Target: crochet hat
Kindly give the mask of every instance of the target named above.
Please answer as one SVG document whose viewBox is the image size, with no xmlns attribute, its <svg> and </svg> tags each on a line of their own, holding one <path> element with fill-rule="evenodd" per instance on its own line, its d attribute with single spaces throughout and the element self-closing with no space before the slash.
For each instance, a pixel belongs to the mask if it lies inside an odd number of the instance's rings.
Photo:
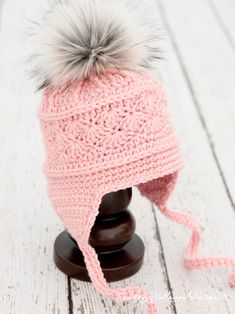
<svg viewBox="0 0 235 314">
<path fill-rule="evenodd" d="M 196 254 L 200 239 L 199 225 L 187 214 L 170 210 L 167 206 L 167 201 L 176 183 L 178 173 L 182 165 L 177 140 L 173 132 L 167 109 L 167 100 L 161 83 L 153 79 L 146 71 L 158 57 L 158 49 L 154 46 L 156 34 L 142 18 L 137 18 L 132 7 L 126 5 L 124 1 L 99 0 L 72 0 L 70 1 L 59 1 L 42 22 L 42 38 L 37 71 L 40 85 L 45 88 L 39 114 L 46 152 L 44 169 L 48 182 L 48 193 L 53 206 L 66 227 L 81 249 L 90 278 L 97 289 L 114 300 L 126 300 L 136 297 L 145 299 L 148 304 L 148 313 L 157 313 L 157 306 L 153 296 L 138 287 L 113 289 L 106 282 L 95 250 L 88 242 L 89 236 L 97 215 L 102 196 L 108 193 L 133 186 L 137 186 L 141 193 L 158 207 L 165 216 L 192 229 L 192 236 L 184 258 L 185 264 L 188 268 L 204 268 L 227 265 L 235 265 L 235 260 L 223 258 L 197 258 Z"/>
</svg>

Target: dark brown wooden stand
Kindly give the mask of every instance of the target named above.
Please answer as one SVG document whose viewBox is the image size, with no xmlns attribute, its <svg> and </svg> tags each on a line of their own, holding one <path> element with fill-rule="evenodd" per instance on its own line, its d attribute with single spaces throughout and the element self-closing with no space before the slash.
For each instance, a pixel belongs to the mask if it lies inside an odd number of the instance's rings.
<svg viewBox="0 0 235 314">
<path fill-rule="evenodd" d="M 141 239 L 135 233 L 135 220 L 132 214 L 127 208 L 130 203 L 132 195 L 132 188 L 106 194 L 103 198 L 99 210 L 99 214 L 91 231 L 89 241 L 96 251 L 106 280 L 110 282 L 120 280 L 128 277 L 136 273 L 140 268 L 143 262 L 144 252 L 144 245 Z M 69 276 L 84 281 L 91 281 L 86 269 L 83 256 L 76 242 L 71 237 L 67 231 L 63 231 L 56 239 L 54 245 L 54 259 L 55 263 L 60 270 Z"/>
</svg>

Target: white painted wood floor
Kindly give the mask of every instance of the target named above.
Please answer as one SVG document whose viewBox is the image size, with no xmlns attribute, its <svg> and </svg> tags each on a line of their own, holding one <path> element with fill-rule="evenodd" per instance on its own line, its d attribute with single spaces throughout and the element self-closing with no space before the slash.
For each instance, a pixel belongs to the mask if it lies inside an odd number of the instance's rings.
<svg viewBox="0 0 235 314">
<path fill-rule="evenodd" d="M 41 95 L 33 93 L 31 84 L 26 80 L 22 58 L 26 53 L 29 45 L 26 37 L 21 34 L 28 18 L 35 19 L 47 1 L 6 0 L 2 12 L 0 36 L 0 214 L 0 314 L 7 314 L 84 314 L 106 314 L 145 313 L 145 305 L 135 302 L 115 303 L 97 293 L 91 284 L 76 281 L 66 277 L 54 266 L 52 257 L 53 241 L 63 227 L 50 205 L 46 192 L 46 183 L 41 167 L 43 160 L 43 146 L 36 113 Z M 235 65 L 235 2 L 231 0 L 147 0 L 153 2 L 156 13 L 164 24 L 166 39 L 164 43 L 165 61 L 160 62 L 159 73 L 166 86 L 169 99 L 169 107 L 176 131 L 182 142 L 181 148 L 185 166 L 180 176 L 178 185 L 169 203 L 174 208 L 191 213 L 201 224 L 203 240 L 199 256 L 226 255 L 235 258 Z M 144 241 L 146 248 L 145 262 L 138 274 L 126 280 L 112 284 L 113 287 L 128 285 L 133 286 L 141 286 L 154 294 L 158 300 L 160 313 L 188 313 L 192 314 L 211 313 L 235 313 L 235 290 L 229 287 L 228 278 L 232 268 L 197 271 L 189 271 L 184 268 L 182 255 L 190 237 L 189 230 L 167 220 L 135 191 L 131 206 L 137 221 L 137 231 Z"/>
</svg>

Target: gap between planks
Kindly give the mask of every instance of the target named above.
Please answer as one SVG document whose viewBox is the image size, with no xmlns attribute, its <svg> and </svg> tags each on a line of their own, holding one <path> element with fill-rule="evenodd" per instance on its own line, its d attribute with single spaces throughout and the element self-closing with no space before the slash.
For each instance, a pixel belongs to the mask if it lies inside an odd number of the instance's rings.
<svg viewBox="0 0 235 314">
<path fill-rule="evenodd" d="M 171 42 L 176 54 L 183 73 L 194 104 L 201 122 L 201 124 L 204 130 L 208 140 L 208 142 L 210 146 L 212 154 L 216 164 L 223 183 L 224 185 L 225 190 L 230 201 L 231 205 L 235 211 L 235 206 L 233 198 L 230 191 L 226 180 L 219 160 L 208 128 L 205 121 L 202 111 L 200 107 L 199 101 L 196 95 L 193 85 L 192 81 L 184 63 L 183 59 L 177 44 L 175 38 L 174 34 L 169 24 L 161 0 L 157 0 L 159 8 L 159 10 L 161 13 L 164 23 L 165 26 L 170 37 Z"/>
<path fill-rule="evenodd" d="M 221 9 L 221 2 L 224 6 L 224 1 L 222 2 L 220 0 L 220 4 L 215 1 L 207 0 L 209 5 L 210 6 L 213 13 L 217 21 L 224 33 L 227 38 L 228 41 L 230 45 L 234 52 L 235 52 L 235 42 L 233 37 L 230 31 L 231 29 L 228 28 L 225 21 L 218 8 L 219 4 Z M 227 5 L 229 4 L 227 3 L 226 3 Z M 234 19 L 235 17 L 235 16 L 233 17 Z"/>
</svg>

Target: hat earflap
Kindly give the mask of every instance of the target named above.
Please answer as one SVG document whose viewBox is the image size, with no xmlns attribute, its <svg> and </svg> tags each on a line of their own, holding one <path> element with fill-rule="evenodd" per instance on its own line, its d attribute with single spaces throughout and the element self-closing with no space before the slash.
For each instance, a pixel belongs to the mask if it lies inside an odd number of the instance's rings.
<svg viewBox="0 0 235 314">
<path fill-rule="evenodd" d="M 185 253 L 184 256 L 184 262 L 185 266 L 189 269 L 207 269 L 219 267 L 230 266 L 235 266 L 235 259 L 230 258 L 226 257 L 197 257 L 197 254 L 199 247 L 201 239 L 201 232 L 199 224 L 195 220 L 192 216 L 187 213 L 171 210 L 166 203 L 174 188 L 177 180 L 178 172 L 167 175 L 161 178 L 155 179 L 151 181 L 144 183 L 138 185 L 141 195 L 145 196 L 148 199 L 157 206 L 162 213 L 164 215 L 171 220 L 187 227 L 192 230 L 192 234 Z M 235 273 L 230 274 L 229 282 L 231 287 L 235 287 Z"/>
</svg>

